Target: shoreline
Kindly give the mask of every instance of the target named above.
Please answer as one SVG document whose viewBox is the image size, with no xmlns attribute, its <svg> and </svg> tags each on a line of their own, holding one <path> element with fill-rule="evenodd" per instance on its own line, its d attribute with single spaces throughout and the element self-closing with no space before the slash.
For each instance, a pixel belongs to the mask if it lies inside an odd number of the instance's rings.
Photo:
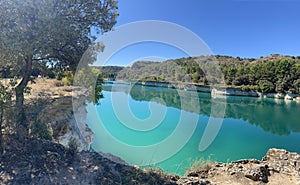
<svg viewBox="0 0 300 185">
<path fill-rule="evenodd" d="M 295 152 L 290 152 L 286 150 L 273 148 L 269 149 L 261 160 L 251 159 L 242 159 L 228 163 L 224 163 L 209 161 L 198 161 L 185 175 L 180 176 L 166 172 L 158 168 L 150 168 L 144 169 L 128 164 L 121 159 L 109 154 L 105 154 L 100 152 L 82 151 L 75 154 L 71 155 L 69 150 L 62 145 L 51 141 L 36 139 L 26 140 L 26 145 L 24 150 L 19 150 L 15 147 L 10 147 L 2 157 L 0 163 L 0 184 L 7 184 L 43 184 L 146 184 L 187 185 L 195 184 L 210 185 L 238 185 L 242 184 L 255 185 L 267 184 L 271 185 L 286 184 L 295 185 L 300 183 L 300 177 L 299 173 L 300 165 L 300 154 Z"/>
<path fill-rule="evenodd" d="M 54 179 L 58 182 L 75 183 L 79 181 L 83 183 L 91 182 L 95 183 L 107 179 L 114 183 L 119 182 L 119 177 L 124 178 L 128 176 L 131 178 L 136 178 L 136 182 L 143 183 L 146 177 L 150 179 L 154 177 L 155 181 L 150 182 L 157 182 L 159 177 L 164 183 L 177 184 L 194 184 L 237 185 L 241 182 L 251 185 L 257 185 L 261 183 L 267 183 L 271 185 L 275 185 L 280 181 L 281 184 L 296 184 L 300 183 L 300 177 L 297 172 L 300 168 L 300 154 L 279 149 L 269 149 L 265 156 L 261 160 L 247 159 L 242 159 L 229 163 L 211 162 L 197 168 L 183 176 L 160 171 L 155 172 L 150 169 L 142 169 L 128 164 L 121 159 L 111 154 L 106 154 L 99 152 L 95 152 L 83 151 L 78 153 L 71 166 L 58 165 L 53 168 L 58 172 L 45 171 L 42 167 L 37 166 L 36 169 L 47 173 L 42 177 L 34 176 L 27 180 L 31 182 L 41 183 L 48 179 Z M 54 160 L 60 164 L 64 164 L 67 159 L 63 154 L 65 149 L 56 144 L 54 140 L 49 143 L 42 143 L 43 146 L 46 145 L 45 151 L 41 152 L 41 155 L 36 154 L 33 159 L 23 154 L 23 158 L 17 159 L 27 159 L 29 164 L 37 156 L 40 161 L 48 161 L 48 155 L 51 155 Z M 17 182 L 24 174 L 31 172 L 25 170 L 11 176 L 13 180 L 10 182 Z M 15 169 L 24 169 L 20 165 L 25 160 L 15 161 L 11 161 L 7 166 L 15 165 Z M 89 166 L 85 176 L 79 174 L 84 174 L 82 170 L 87 160 L 93 161 L 93 165 Z M 59 98 L 68 97 L 68 87 L 62 87 L 61 92 L 65 92 L 64 96 L 58 92 Z M 64 107 L 58 106 L 61 113 L 69 109 L 70 103 L 63 103 Z M 75 174 L 78 175 L 78 179 L 63 179 L 64 176 L 70 176 Z M 2 169 L 5 173 L 0 176 L 3 180 L 8 178 L 4 175 L 9 174 L 8 169 Z M 101 166 L 106 166 L 107 172 L 111 172 L 108 177 Z M 51 105 L 53 112 L 57 111 L 57 106 Z M 154 83 L 157 87 L 161 87 L 162 83 L 158 84 Z M 145 86 L 154 85 L 148 82 Z M 192 87 L 179 84 L 182 87 Z M 138 179 L 136 176 L 137 172 L 139 174 Z M 207 86 L 206 89 L 212 89 Z M 66 169 L 75 169 L 70 171 Z M 194 90 L 192 89 L 183 89 L 186 90 Z M 69 123 L 72 125 L 71 119 Z M 58 122 L 53 123 L 58 125 Z M 124 169 L 127 169 L 123 174 Z M 78 171 L 82 172 L 77 174 Z M 176 88 L 172 86 L 170 88 Z M 35 147 L 30 149 L 36 149 Z M 7 156 L 10 156 L 8 152 Z"/>
<path fill-rule="evenodd" d="M 108 81 L 104 83 L 121 83 L 130 85 L 135 84 L 133 85 L 138 85 L 152 87 L 170 88 L 183 90 L 190 91 L 194 91 L 206 93 L 210 93 L 212 95 L 216 96 L 220 95 L 223 96 L 242 96 L 247 97 L 266 98 L 281 99 L 287 101 L 292 101 L 299 102 L 300 104 L 300 94 L 284 93 L 265 93 L 254 91 L 244 91 L 240 88 L 234 87 L 214 87 L 206 85 L 195 84 L 178 82 L 164 82 L 144 81 Z"/>
</svg>

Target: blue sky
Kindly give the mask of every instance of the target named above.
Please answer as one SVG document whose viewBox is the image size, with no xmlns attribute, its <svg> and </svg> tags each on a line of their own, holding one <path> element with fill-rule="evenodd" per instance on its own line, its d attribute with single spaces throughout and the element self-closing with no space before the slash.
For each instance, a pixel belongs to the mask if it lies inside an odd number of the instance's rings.
<svg viewBox="0 0 300 185">
<path fill-rule="evenodd" d="M 119 15 L 116 27 L 129 23 L 137 21 L 150 20 L 158 20 L 172 22 L 187 28 L 200 37 L 208 46 L 214 54 L 247 57 L 258 57 L 276 53 L 284 55 L 291 55 L 300 56 L 300 0 L 184 0 L 119 0 Z M 111 64 L 127 64 L 131 61 L 150 56 L 157 56 L 161 58 L 171 58 L 186 57 L 184 53 L 167 45 L 163 50 L 159 43 L 145 43 L 126 47 L 114 55 L 111 59 Z"/>
</svg>

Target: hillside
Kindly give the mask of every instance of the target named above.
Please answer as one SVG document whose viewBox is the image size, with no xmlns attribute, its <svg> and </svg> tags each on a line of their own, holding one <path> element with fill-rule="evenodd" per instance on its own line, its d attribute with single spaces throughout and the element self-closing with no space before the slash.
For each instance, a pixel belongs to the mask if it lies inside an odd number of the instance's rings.
<svg viewBox="0 0 300 185">
<path fill-rule="evenodd" d="M 97 68 L 100 72 L 101 70 L 102 76 L 105 79 L 111 80 L 114 80 L 119 72 L 124 69 L 124 67 L 118 66 L 98 66 L 94 68 Z"/>
<path fill-rule="evenodd" d="M 289 93 L 300 94 L 300 57 L 288 56 L 282 56 L 277 54 L 255 59 L 253 58 L 245 58 L 215 55 L 217 56 L 205 56 L 175 59 L 162 62 L 158 62 L 140 61 L 136 62 L 131 66 L 118 71 L 114 71 L 114 79 L 129 81 L 133 80 L 167 82 L 175 82 L 190 83 L 204 85 L 210 85 L 218 81 L 220 77 L 217 73 L 222 73 L 227 87 L 231 87 L 240 88 L 245 91 L 256 91 L 264 93 Z M 214 65 L 214 64 L 219 64 L 221 72 Z"/>
</svg>

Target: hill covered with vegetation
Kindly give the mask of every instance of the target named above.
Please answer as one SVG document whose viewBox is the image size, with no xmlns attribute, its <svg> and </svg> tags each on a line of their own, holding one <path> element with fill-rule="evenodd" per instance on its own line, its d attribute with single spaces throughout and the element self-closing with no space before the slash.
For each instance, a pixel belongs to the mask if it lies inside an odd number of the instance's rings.
<svg viewBox="0 0 300 185">
<path fill-rule="evenodd" d="M 230 87 L 237 87 L 249 92 L 250 90 L 266 93 L 291 93 L 300 94 L 300 57 L 288 56 L 283 56 L 276 54 L 265 57 L 257 58 L 245 58 L 215 55 L 217 56 L 203 56 L 168 60 L 163 62 L 158 62 L 140 61 L 135 63 L 131 66 L 119 71 L 114 75 L 117 80 L 136 80 L 147 81 L 170 82 L 178 82 L 199 84 L 206 85 L 210 85 L 210 83 L 207 79 L 205 70 L 201 69 L 203 65 L 215 62 L 219 65 L 225 80 L 225 84 Z M 207 66 L 212 71 L 216 70 L 214 65 Z"/>
</svg>

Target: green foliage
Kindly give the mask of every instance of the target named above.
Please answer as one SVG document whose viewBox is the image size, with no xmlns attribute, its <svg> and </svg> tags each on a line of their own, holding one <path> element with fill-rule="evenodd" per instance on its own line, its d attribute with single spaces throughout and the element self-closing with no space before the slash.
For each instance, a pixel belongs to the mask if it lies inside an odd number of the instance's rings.
<svg viewBox="0 0 300 185">
<path fill-rule="evenodd" d="M 103 78 L 106 79 L 111 80 L 115 80 L 119 72 L 123 70 L 124 68 L 125 67 L 115 66 L 103 66 L 99 67 L 94 67 L 100 70 L 99 71 L 101 72 Z"/>
<path fill-rule="evenodd" d="M 31 56 L 33 60 L 43 65 L 54 63 L 56 68 L 69 68 L 74 71 L 79 61 L 83 54 L 95 39 L 95 35 L 91 35 L 91 28 L 99 32 L 104 32 L 110 30 L 116 22 L 117 12 L 117 1 L 113 0 L 104 1 L 66 0 L 62 1 L 54 0 L 42 0 L 38 1 L 32 0 L 7 0 L 0 2 L 0 52 L 4 55 L 9 55 L 11 59 L 12 56 L 21 57 L 20 63 L 23 57 Z M 91 63 L 92 59 L 86 62 Z M 15 60 L 10 62 L 17 62 Z"/>
<path fill-rule="evenodd" d="M 164 78 L 157 76 L 159 77 L 155 76 L 147 76 L 149 77 L 145 77 L 140 80 L 145 81 L 161 82 L 164 82 L 166 80 Z"/>
<path fill-rule="evenodd" d="M 46 77 L 54 79 L 55 77 L 55 73 L 54 69 L 53 69 L 48 66 L 43 62 L 34 62 L 32 68 L 31 76 L 36 77 L 40 76 L 42 77 Z"/>
<path fill-rule="evenodd" d="M 3 148 L 2 141 L 3 140 L 2 135 L 3 135 L 2 131 L 6 129 L 6 125 L 7 127 L 9 120 L 8 122 L 7 115 L 6 115 L 10 108 L 12 100 L 12 96 L 13 94 L 11 89 L 9 85 L 7 85 L 1 81 L 0 82 L 0 159 L 3 152 Z"/>
<path fill-rule="evenodd" d="M 298 79 L 294 81 L 292 87 L 292 92 L 297 93 L 299 93 L 300 91 L 300 79 Z"/>
<path fill-rule="evenodd" d="M 111 30 L 115 24 L 118 14 L 117 0 L 100 0 L 96 1 L 76 0 L 38 0 L 0 0 L 0 70 L 3 76 L 7 76 L 7 71 L 9 71 L 11 76 L 21 78 L 15 89 L 16 124 L 20 125 L 18 132 L 28 135 L 28 125 L 25 114 L 24 105 L 24 94 L 29 81 L 31 80 L 32 70 L 36 69 L 35 73 L 42 69 L 50 68 L 60 71 L 75 71 L 82 57 L 85 59 L 81 62 L 85 65 L 93 64 L 97 56 L 97 52 L 103 50 L 103 45 L 94 42 L 97 34 Z M 71 79 L 67 77 L 67 83 L 71 83 Z"/>
<path fill-rule="evenodd" d="M 159 62 L 155 62 L 143 61 L 134 63 L 130 68 L 126 68 L 118 73 L 117 80 L 140 80 L 144 81 L 148 80 L 151 81 L 160 81 L 165 82 L 163 81 L 172 82 L 179 81 L 199 83 L 203 81 L 204 73 L 200 68 L 197 62 L 194 60 L 183 58 L 181 59 L 173 60 L 169 60 L 161 63 Z"/>
<path fill-rule="evenodd" d="M 89 101 L 95 103 L 93 104 L 98 104 L 100 99 L 103 98 L 102 89 L 102 84 L 104 83 L 101 72 L 96 68 L 86 67 L 84 68 L 83 68 L 78 71 L 77 72 L 74 78 L 74 85 L 77 86 L 85 87 L 88 91 L 89 95 Z"/>
<path fill-rule="evenodd" d="M 62 75 L 61 74 L 62 78 L 63 79 L 61 79 L 63 84 L 66 85 L 72 85 L 73 84 L 74 76 L 72 72 L 73 71 L 64 71 Z"/>
<path fill-rule="evenodd" d="M 262 92 L 296 93 L 300 94 L 299 86 L 300 72 L 300 59 L 293 57 L 283 57 L 276 55 L 259 59 L 246 59 L 221 56 L 215 56 L 218 60 L 227 85 L 243 88 L 245 90 L 256 90 Z M 207 85 L 221 78 L 217 76 L 216 69 L 213 63 L 213 59 L 209 57 L 199 57 L 195 58 L 184 58 L 162 62 L 137 62 L 132 65 L 119 72 L 118 79 L 121 80 L 140 80 L 176 82 L 190 82 Z M 204 72 L 204 66 L 206 69 L 206 76 Z"/>
<path fill-rule="evenodd" d="M 62 80 L 63 76 L 63 72 L 62 71 L 58 71 L 56 74 L 56 77 L 54 77 L 58 80 Z"/>
<path fill-rule="evenodd" d="M 45 123 L 38 121 L 32 125 L 32 137 L 37 138 L 49 140 L 52 140 L 53 132 L 52 128 L 50 123 Z"/>
<path fill-rule="evenodd" d="M 2 128 L 4 125 L 5 120 L 4 116 L 6 111 L 11 107 L 13 94 L 13 88 L 12 88 L 15 82 L 12 78 L 8 83 L 4 83 L 5 80 L 1 81 L 0 82 L 0 133 L 0 138 L 2 133 Z"/>
<path fill-rule="evenodd" d="M 8 86 L 10 85 L 7 85 L 3 84 L 0 80 L 0 108 L 3 109 L 11 103 L 13 93 L 10 87 Z"/>
<path fill-rule="evenodd" d="M 273 83 L 267 80 L 263 80 L 259 81 L 259 88 L 261 92 L 266 93 L 271 93 L 275 91 L 275 87 Z"/>
</svg>

